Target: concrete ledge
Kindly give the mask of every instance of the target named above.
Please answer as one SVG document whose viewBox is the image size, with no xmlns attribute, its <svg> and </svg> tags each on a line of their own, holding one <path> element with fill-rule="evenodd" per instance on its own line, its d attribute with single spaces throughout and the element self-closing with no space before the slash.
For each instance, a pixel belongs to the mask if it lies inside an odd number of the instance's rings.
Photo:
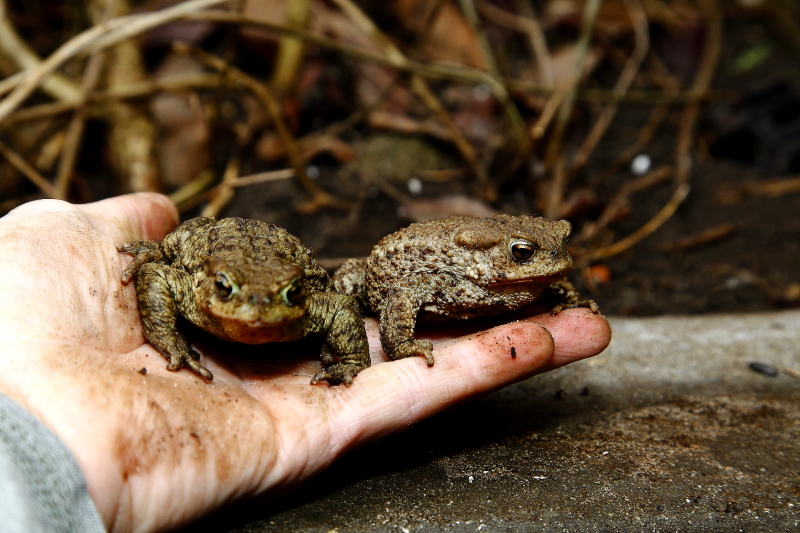
<svg viewBox="0 0 800 533">
<path fill-rule="evenodd" d="M 800 370 L 800 311 L 767 314 L 611 319 L 614 335 L 611 346 L 599 356 L 526 381 L 422 423 L 405 434 L 390 437 L 352 454 L 303 489 L 277 500 L 247 503 L 204 523 L 220 531 L 367 532 L 583 531 L 800 531 L 800 380 L 782 369 Z M 756 373 L 747 366 L 752 360 L 772 364 L 780 369 L 777 378 Z"/>
</svg>

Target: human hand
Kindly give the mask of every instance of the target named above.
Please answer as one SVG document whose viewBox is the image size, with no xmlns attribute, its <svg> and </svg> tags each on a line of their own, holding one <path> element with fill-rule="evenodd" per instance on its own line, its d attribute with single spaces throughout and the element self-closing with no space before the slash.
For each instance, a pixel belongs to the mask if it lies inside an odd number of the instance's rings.
<svg viewBox="0 0 800 533">
<path fill-rule="evenodd" d="M 248 347 L 205 340 L 202 363 L 215 374 L 210 384 L 188 371 L 168 372 L 165 359 L 144 341 L 133 288 L 121 285 L 120 276 L 131 256 L 117 253 L 115 245 L 134 240 L 159 240 L 178 223 L 174 207 L 164 196 L 138 193 L 80 206 L 50 200 L 25 204 L 0 220 L 0 337 L 3 341 L 0 389 L 48 425 L 74 453 L 85 475 L 91 495 L 109 531 L 154 531 L 185 524 L 235 499 L 258 494 L 285 491 L 321 471 L 346 452 L 457 404 L 533 375 L 601 352 L 611 339 L 606 320 L 585 309 L 566 310 L 556 317 L 546 314 L 461 337 L 447 338 L 453 327 L 420 332 L 434 342 L 435 365 L 429 369 L 421 357 L 383 363 L 374 319 L 367 323 L 374 366 L 359 373 L 351 387 L 308 384 L 322 362 L 313 354 L 271 357 L 270 353 L 294 351 L 293 345 Z"/>
</svg>

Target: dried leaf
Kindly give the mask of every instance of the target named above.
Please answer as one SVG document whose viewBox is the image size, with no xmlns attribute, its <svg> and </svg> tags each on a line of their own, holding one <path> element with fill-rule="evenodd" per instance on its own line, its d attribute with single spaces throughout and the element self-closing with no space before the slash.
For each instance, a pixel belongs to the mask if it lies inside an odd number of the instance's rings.
<svg viewBox="0 0 800 533">
<path fill-rule="evenodd" d="M 420 49 L 420 53 L 424 59 L 454 63 L 486 70 L 487 64 L 474 30 L 458 8 L 451 2 L 445 2 L 432 26 L 429 34 Z M 394 12 L 404 30 L 418 35 L 423 30 L 428 14 L 434 3 L 428 0 L 399 0 L 392 5 Z"/>
<path fill-rule="evenodd" d="M 552 53 L 552 62 L 555 86 L 563 88 L 573 85 L 575 76 L 575 66 L 577 50 L 577 43 L 571 43 L 555 49 Z M 598 47 L 590 47 L 587 52 L 582 71 L 580 74 L 581 80 L 586 80 L 598 65 L 602 56 L 602 50 Z"/>
<path fill-rule="evenodd" d="M 681 27 L 694 22 L 697 18 L 697 14 L 693 6 L 688 5 L 684 2 L 672 2 L 668 4 L 661 0 L 642 0 L 642 6 L 649 21 L 671 28 Z M 606 35 L 613 38 L 632 31 L 632 23 L 627 9 L 624 0 L 604 0 L 601 5 L 595 24 L 596 29 Z M 542 11 L 542 26 L 548 29 L 560 24 L 579 25 L 584 8 L 585 0 L 549 0 Z"/>
<path fill-rule="evenodd" d="M 158 150 L 159 164 L 165 185 L 172 188 L 184 185 L 192 180 L 209 165 L 211 149 L 209 144 L 211 132 L 207 117 L 199 97 L 193 90 L 159 93 L 150 100 L 150 113 L 161 134 Z M 157 71 L 157 75 L 166 77 L 180 73 L 184 74 L 202 71 L 202 67 L 189 57 L 173 55 L 167 58 Z"/>
<path fill-rule="evenodd" d="M 418 121 L 404 114 L 397 113 L 393 113 L 386 111 L 375 111 L 370 114 L 368 119 L 369 125 L 374 128 L 408 134 L 422 134 L 446 141 L 450 141 L 451 137 L 447 129 L 439 123 L 433 120 Z"/>
<path fill-rule="evenodd" d="M 303 159 L 308 161 L 324 153 L 329 155 L 341 163 L 346 163 L 353 160 L 356 156 L 355 152 L 349 144 L 334 135 L 322 135 L 300 140 L 299 145 Z M 265 161 L 272 162 L 284 158 L 286 154 L 285 146 L 277 134 L 272 131 L 264 133 L 256 144 L 254 154 Z"/>
</svg>

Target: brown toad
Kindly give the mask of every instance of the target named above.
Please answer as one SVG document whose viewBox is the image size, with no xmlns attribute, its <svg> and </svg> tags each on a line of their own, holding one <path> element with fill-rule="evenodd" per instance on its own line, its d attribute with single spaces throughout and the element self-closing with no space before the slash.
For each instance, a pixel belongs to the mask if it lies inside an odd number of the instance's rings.
<svg viewBox="0 0 800 533">
<path fill-rule="evenodd" d="M 363 305 L 379 315 L 381 343 L 387 355 L 394 359 L 412 356 L 424 356 L 429 366 L 434 363 L 430 341 L 413 339 L 416 321 L 432 323 L 490 315 L 520 308 L 540 298 L 546 298 L 556 303 L 551 312 L 555 314 L 564 309 L 575 307 L 588 307 L 595 313 L 600 311 L 593 300 L 584 300 L 564 277 L 573 265 L 566 248 L 572 226 L 566 221 L 549 222 L 541 217 L 498 215 L 491 218 L 457 216 L 415 224 L 385 237 L 376 245 L 368 258 L 347 260 L 334 274 L 334 284 L 339 292 L 356 296 Z"/>
<path fill-rule="evenodd" d="M 323 334 L 327 345 L 333 353 L 323 349 L 324 369 L 313 377 L 312 384 L 321 381 L 350 384 L 354 376 L 370 364 L 367 337 L 357 302 L 351 297 L 335 293 L 330 277 L 298 239 L 281 228 L 258 221 L 239 218 L 216 219 L 199 217 L 186 221 L 161 241 L 135 241 L 118 246 L 118 251 L 136 255 L 123 273 L 122 282 L 126 284 L 135 274 L 138 303 L 146 340 L 169 360 L 168 369 L 176 372 L 184 365 L 209 381 L 213 375 L 197 361 L 199 357 L 176 327 L 179 314 L 202 329 L 224 340 L 252 344 L 295 340 L 313 333 Z"/>
</svg>

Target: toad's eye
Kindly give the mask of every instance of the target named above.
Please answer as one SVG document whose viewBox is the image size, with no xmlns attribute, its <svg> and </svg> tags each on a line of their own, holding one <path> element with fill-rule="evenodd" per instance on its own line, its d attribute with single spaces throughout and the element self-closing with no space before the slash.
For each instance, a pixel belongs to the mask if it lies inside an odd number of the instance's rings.
<svg viewBox="0 0 800 533">
<path fill-rule="evenodd" d="M 521 261 L 526 261 L 530 259 L 536 251 L 537 247 L 535 244 L 527 240 L 522 239 L 518 239 L 510 242 L 510 252 L 515 259 Z"/>
<path fill-rule="evenodd" d="M 284 304 L 289 307 L 300 305 L 304 303 L 306 296 L 306 291 L 299 278 L 295 278 L 292 282 L 285 287 L 281 292 L 281 297 Z"/>
<path fill-rule="evenodd" d="M 222 300 L 228 300 L 234 292 L 234 285 L 230 279 L 226 274 L 222 272 L 218 272 L 215 276 L 215 280 L 214 281 L 217 294 Z"/>
</svg>

